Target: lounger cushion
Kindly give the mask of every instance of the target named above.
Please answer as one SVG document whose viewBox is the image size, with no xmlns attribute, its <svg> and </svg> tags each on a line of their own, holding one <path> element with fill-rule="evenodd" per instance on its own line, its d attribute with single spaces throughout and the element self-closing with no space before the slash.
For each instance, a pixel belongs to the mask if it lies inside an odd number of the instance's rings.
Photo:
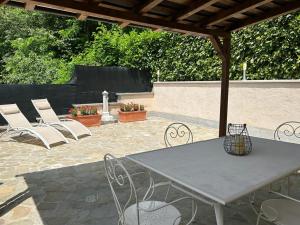
<svg viewBox="0 0 300 225">
<path fill-rule="evenodd" d="M 6 115 L 19 113 L 20 112 L 19 108 L 15 105 L 5 105 L 7 106 L 2 106 L 1 109 L 2 113 Z"/>
<path fill-rule="evenodd" d="M 71 121 L 62 121 L 60 122 L 62 125 L 67 127 L 72 130 L 73 133 L 78 137 L 82 136 L 83 135 L 90 135 L 90 131 L 83 125 L 79 122 L 74 120 L 69 120 Z"/>
<path fill-rule="evenodd" d="M 65 141 L 64 137 L 60 134 L 59 135 L 59 131 L 55 130 L 53 127 L 41 127 L 37 126 L 39 127 L 33 127 L 30 129 L 34 131 L 42 137 L 44 141 L 46 141 L 49 145 Z"/>
<path fill-rule="evenodd" d="M 36 103 L 36 107 L 37 106 L 39 110 L 44 110 L 51 109 L 51 108 L 50 104 L 46 101 L 42 101 L 44 102 L 40 102 Z"/>
</svg>

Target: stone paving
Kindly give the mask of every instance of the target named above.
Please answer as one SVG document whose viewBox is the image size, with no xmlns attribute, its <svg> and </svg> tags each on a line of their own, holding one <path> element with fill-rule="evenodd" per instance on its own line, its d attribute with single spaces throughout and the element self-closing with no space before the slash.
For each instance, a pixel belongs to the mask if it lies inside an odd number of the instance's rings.
<svg viewBox="0 0 300 225">
<path fill-rule="evenodd" d="M 165 128 L 173 121 L 157 117 L 151 117 L 146 121 L 122 124 L 118 123 L 104 125 L 91 129 L 93 136 L 81 138 L 78 142 L 69 137 L 70 143 L 56 146 L 49 151 L 38 141 L 25 136 L 12 138 L 2 137 L 0 143 L 0 225 L 41 225 L 86 225 L 113 225 L 117 224 L 116 211 L 110 190 L 105 177 L 103 165 L 103 156 L 107 153 L 111 153 L 116 156 L 121 157 L 128 154 L 156 149 L 164 147 L 163 135 Z M 232 225 L 242 225 L 255 224 L 255 214 L 251 211 L 246 198 L 229 205 L 225 210 L 225 224 Z M 212 208 L 199 203 L 199 211 L 195 224 L 202 225 L 210 225 L 215 224 L 214 212 Z M 203 127 L 196 124 L 187 124 L 193 132 L 195 141 L 217 137 L 217 129 Z M 135 170 L 138 166 L 124 160 L 131 170 Z M 186 207 L 180 206 L 184 213 L 188 213 Z"/>
</svg>

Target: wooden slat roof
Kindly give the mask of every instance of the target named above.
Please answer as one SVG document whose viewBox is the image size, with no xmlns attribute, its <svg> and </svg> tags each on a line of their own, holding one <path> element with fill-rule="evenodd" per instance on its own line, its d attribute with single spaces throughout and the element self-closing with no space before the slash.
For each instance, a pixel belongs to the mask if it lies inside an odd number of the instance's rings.
<svg viewBox="0 0 300 225">
<path fill-rule="evenodd" d="M 39 10 L 62 15 L 73 16 L 81 20 L 90 19 L 97 19 L 107 21 L 118 22 L 123 28 L 129 25 L 147 27 L 154 29 L 161 29 L 189 34 L 194 34 L 207 36 L 212 35 L 225 36 L 228 32 L 237 30 L 249 25 L 290 12 L 300 9 L 300 0 L 0 0 L 0 4 L 5 4 L 19 7 L 23 7 L 29 10 Z"/>
</svg>

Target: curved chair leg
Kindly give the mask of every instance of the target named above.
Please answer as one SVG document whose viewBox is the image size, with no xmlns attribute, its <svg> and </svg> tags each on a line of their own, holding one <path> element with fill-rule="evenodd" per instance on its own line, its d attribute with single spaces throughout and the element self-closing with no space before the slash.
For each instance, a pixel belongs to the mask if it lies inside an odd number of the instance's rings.
<svg viewBox="0 0 300 225">
<path fill-rule="evenodd" d="M 256 225 L 259 225 L 262 214 L 261 210 L 258 215 L 258 216 L 257 220 Z"/>
<path fill-rule="evenodd" d="M 288 176 L 287 179 L 287 194 L 290 195 L 290 187 L 291 185 L 290 180 L 290 176 Z"/>
<path fill-rule="evenodd" d="M 192 214 L 193 216 L 193 212 L 195 211 L 195 204 L 192 200 Z M 192 221 L 192 223 L 196 222 L 195 217 Z"/>
</svg>

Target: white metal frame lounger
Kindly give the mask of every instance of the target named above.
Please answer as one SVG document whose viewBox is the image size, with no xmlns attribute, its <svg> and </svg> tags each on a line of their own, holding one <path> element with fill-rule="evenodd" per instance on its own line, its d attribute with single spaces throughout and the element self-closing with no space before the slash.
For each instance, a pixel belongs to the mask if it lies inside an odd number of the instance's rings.
<svg viewBox="0 0 300 225">
<path fill-rule="evenodd" d="M 71 119 L 59 119 L 59 118 L 54 111 L 51 106 L 47 99 L 38 99 L 34 100 L 31 100 L 35 108 L 39 114 L 41 118 L 40 122 L 51 126 L 55 128 L 60 127 L 64 128 L 65 129 L 72 134 L 73 138 L 74 137 L 77 141 L 80 136 L 87 135 L 92 135 L 89 129 L 79 122 Z"/>
<path fill-rule="evenodd" d="M 0 136 L 1 137 L 5 135 L 6 134 L 13 133 L 17 133 L 21 135 L 25 133 L 29 134 L 41 140 L 47 148 L 48 149 L 50 149 L 50 145 L 61 142 L 69 143 L 67 139 L 58 131 L 52 127 L 46 125 L 42 125 L 34 126 L 29 122 L 20 110 L 16 104 L 9 104 L 7 105 L 0 105 L 0 112 L 1 114 L 8 123 L 7 129 Z"/>
</svg>

